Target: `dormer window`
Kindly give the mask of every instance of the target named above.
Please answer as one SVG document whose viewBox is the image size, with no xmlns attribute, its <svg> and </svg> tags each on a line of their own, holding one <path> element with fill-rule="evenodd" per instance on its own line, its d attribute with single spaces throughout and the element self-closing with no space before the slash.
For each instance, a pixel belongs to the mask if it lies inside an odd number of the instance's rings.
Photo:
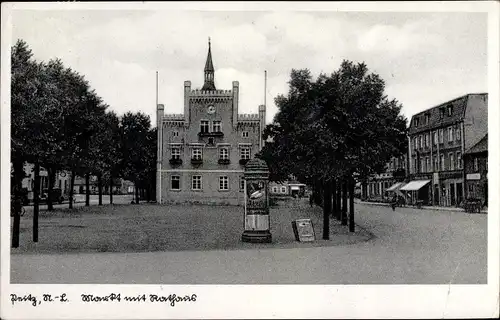
<svg viewBox="0 0 500 320">
<path fill-rule="evenodd" d="M 444 117 L 445 113 L 445 108 L 440 108 L 439 112 L 440 110 L 440 119 L 442 119 Z"/>
<path fill-rule="evenodd" d="M 430 121 L 430 114 L 425 114 L 425 125 L 428 125 Z"/>
<path fill-rule="evenodd" d="M 451 105 L 447 107 L 447 112 L 448 116 L 451 116 L 452 114 L 453 107 Z"/>
<path fill-rule="evenodd" d="M 419 125 L 419 118 L 415 118 L 414 121 L 415 128 L 416 127 L 420 126 Z"/>
</svg>

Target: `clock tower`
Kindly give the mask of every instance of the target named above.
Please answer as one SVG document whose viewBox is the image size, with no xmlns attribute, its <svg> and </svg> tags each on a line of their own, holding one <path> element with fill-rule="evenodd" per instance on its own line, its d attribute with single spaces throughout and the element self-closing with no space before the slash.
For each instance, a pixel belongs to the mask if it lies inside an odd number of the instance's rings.
<svg viewBox="0 0 500 320">
<path fill-rule="evenodd" d="M 163 114 L 164 106 L 158 104 L 158 150 L 157 197 L 160 203 L 195 203 L 242 204 L 244 197 L 244 169 L 246 162 L 260 150 L 265 110 L 260 106 L 256 114 L 239 114 L 239 81 L 233 81 L 231 90 L 217 89 L 215 85 L 215 71 L 212 58 L 210 38 L 205 62 L 203 86 L 199 89 L 192 89 L 190 80 L 184 82 L 184 114 Z"/>
</svg>

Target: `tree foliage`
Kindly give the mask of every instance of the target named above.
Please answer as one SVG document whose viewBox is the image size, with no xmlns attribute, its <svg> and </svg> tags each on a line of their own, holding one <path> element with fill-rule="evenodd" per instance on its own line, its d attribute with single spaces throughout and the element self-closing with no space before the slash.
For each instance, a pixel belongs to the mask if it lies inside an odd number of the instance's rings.
<svg viewBox="0 0 500 320">
<path fill-rule="evenodd" d="M 101 98 L 90 86 L 85 77 L 74 70 L 65 66 L 60 59 L 53 59 L 46 63 L 34 61 L 32 52 L 24 40 L 20 40 L 12 47 L 11 56 L 12 74 L 11 99 L 11 152 L 13 165 L 19 169 L 26 162 L 36 162 L 49 171 L 49 175 L 54 176 L 57 171 L 65 170 L 76 172 L 80 177 L 89 174 L 106 178 L 126 178 L 145 185 L 152 185 L 149 181 L 156 157 L 156 131 L 152 129 L 149 117 L 141 113 L 127 113 L 121 119 L 113 112 L 107 111 L 108 107 Z M 17 185 L 21 184 L 22 176 L 18 174 L 16 180 Z"/>
<path fill-rule="evenodd" d="M 264 137 L 268 141 L 259 155 L 269 164 L 273 181 L 283 181 L 291 174 L 308 183 L 318 180 L 327 180 L 351 176 L 355 173 L 363 176 L 383 170 L 386 162 L 393 156 L 398 155 L 404 151 L 406 142 L 406 118 L 400 113 L 402 106 L 395 100 L 391 100 L 384 94 L 385 84 L 378 74 L 370 73 L 365 64 L 344 61 L 339 69 L 329 75 L 321 74 L 314 82 L 309 70 L 292 70 L 288 94 L 279 96 L 274 100 L 279 110 L 272 123 L 265 128 Z"/>
</svg>

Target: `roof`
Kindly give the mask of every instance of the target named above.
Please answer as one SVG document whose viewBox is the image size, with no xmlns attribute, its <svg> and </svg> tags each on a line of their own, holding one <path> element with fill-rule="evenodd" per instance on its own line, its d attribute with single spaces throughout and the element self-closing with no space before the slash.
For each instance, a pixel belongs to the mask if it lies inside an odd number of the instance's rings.
<svg viewBox="0 0 500 320">
<path fill-rule="evenodd" d="M 205 76 L 205 80 L 204 84 L 202 88 L 203 91 L 215 91 L 216 89 L 214 81 L 214 68 L 212 60 L 211 49 L 210 38 L 209 41 L 209 45 L 207 57 L 205 66 L 204 70 Z"/>
<path fill-rule="evenodd" d="M 211 46 L 210 41 L 209 39 L 209 45 L 207 58 L 204 71 L 207 72 L 207 71 L 212 72 L 214 72 L 214 68 L 212 60 L 211 50 Z"/>
<path fill-rule="evenodd" d="M 487 152 L 488 150 L 488 135 L 487 133 L 484 137 L 479 140 L 479 142 L 478 142 L 465 152 L 465 154 L 474 154 L 478 153 Z"/>
<path fill-rule="evenodd" d="M 268 167 L 265 161 L 261 159 L 257 158 L 253 158 L 247 162 L 245 166 L 245 171 L 256 171 L 263 170 L 267 171 L 268 169 Z"/>
<path fill-rule="evenodd" d="M 443 103 L 418 113 L 412 116 L 409 128 L 409 135 L 424 131 L 425 131 L 431 128 L 448 126 L 463 120 L 468 102 L 471 96 L 479 95 L 480 96 L 487 95 L 487 93 L 474 93 L 468 94 Z M 448 107 L 452 105 L 452 114 L 448 116 Z M 414 119 L 419 119 L 420 125 L 416 128 Z M 441 109 L 444 108 L 445 115 L 441 117 Z M 426 115 L 428 115 L 429 119 L 427 124 L 425 124 Z"/>
<path fill-rule="evenodd" d="M 292 181 L 288 181 L 288 185 L 300 185 L 298 186 L 306 185 L 296 180 L 290 180 Z"/>
</svg>

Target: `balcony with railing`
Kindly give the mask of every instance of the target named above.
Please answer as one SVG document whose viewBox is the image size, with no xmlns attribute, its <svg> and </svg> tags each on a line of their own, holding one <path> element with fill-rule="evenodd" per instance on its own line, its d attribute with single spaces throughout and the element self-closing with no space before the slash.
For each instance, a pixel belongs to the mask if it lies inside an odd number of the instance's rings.
<svg viewBox="0 0 500 320">
<path fill-rule="evenodd" d="M 215 131 L 213 132 L 199 132 L 198 135 L 200 137 L 224 137 L 224 133 L 220 131 Z"/>
<path fill-rule="evenodd" d="M 201 165 L 203 163 L 203 159 L 201 158 L 192 158 L 191 160 L 191 164 L 196 165 Z"/>
<path fill-rule="evenodd" d="M 218 164 L 226 165 L 230 164 L 230 159 L 225 159 L 219 158 L 218 160 Z"/>
<path fill-rule="evenodd" d="M 169 163 L 173 166 L 177 166 L 182 164 L 182 159 L 178 158 L 171 158 L 169 161 Z"/>
</svg>

